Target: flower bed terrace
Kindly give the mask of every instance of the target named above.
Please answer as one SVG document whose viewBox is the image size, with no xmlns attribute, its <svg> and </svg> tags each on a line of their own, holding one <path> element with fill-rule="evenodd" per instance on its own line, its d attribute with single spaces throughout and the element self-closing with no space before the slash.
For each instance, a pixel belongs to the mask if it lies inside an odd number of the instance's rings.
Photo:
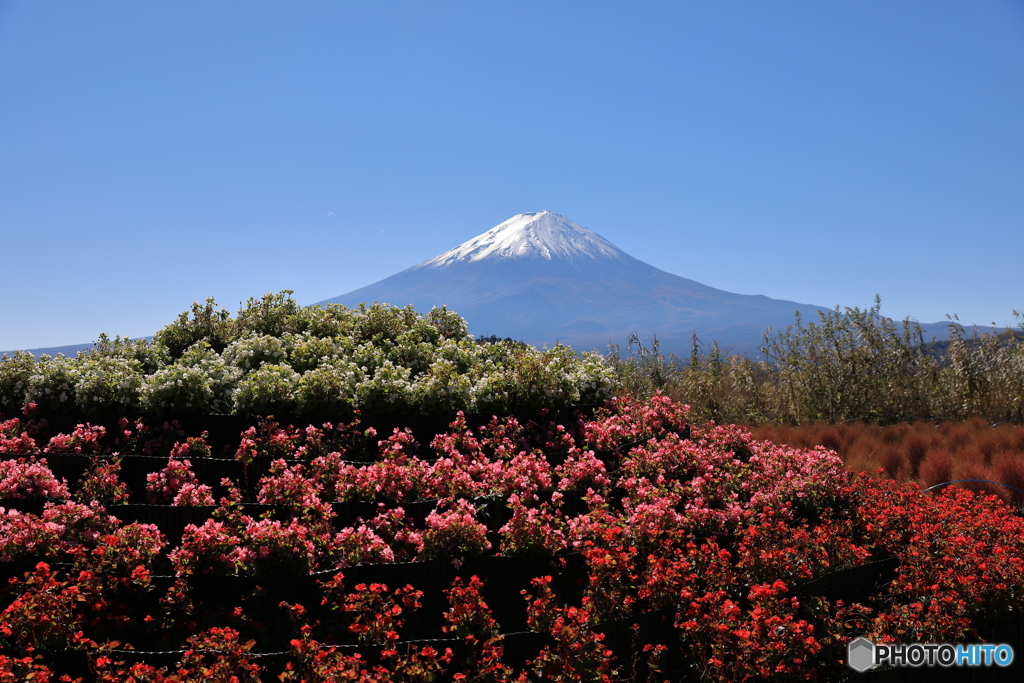
<svg viewBox="0 0 1024 683">
<path fill-rule="evenodd" d="M 5 509 L 0 519 L 0 566 L 11 579 L 0 599 L 0 680 L 57 674 L 107 681 L 301 681 L 836 680 L 844 676 L 845 642 L 858 634 L 880 641 L 925 642 L 1007 639 L 1005 629 L 1018 626 L 1024 583 L 1024 521 L 997 499 L 959 489 L 924 496 L 916 486 L 852 475 L 833 451 L 789 448 L 755 440 L 740 427 L 689 425 L 686 407 L 658 395 L 647 401 L 615 400 L 594 415 L 569 420 L 497 418 L 473 426 L 461 416 L 427 444 L 405 429 L 374 435 L 358 425 L 327 425 L 298 429 L 266 421 L 239 436 L 231 458 L 215 458 L 200 434 L 149 432 L 128 421 L 119 446 L 85 424 L 71 433 L 44 435 L 37 422 L 12 420 L 0 427 Z M 128 442 L 148 453 L 126 455 Z"/>
</svg>

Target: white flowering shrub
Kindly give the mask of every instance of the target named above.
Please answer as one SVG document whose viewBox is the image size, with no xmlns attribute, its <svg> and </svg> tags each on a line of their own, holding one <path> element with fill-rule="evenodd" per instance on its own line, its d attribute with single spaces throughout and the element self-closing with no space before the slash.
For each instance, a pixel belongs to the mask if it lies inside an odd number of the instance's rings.
<svg viewBox="0 0 1024 683">
<path fill-rule="evenodd" d="M 176 409 L 189 411 L 210 405 L 213 400 L 213 394 L 210 388 L 209 379 L 200 367 L 177 364 L 160 370 L 146 378 L 141 391 L 141 403 L 148 411 L 163 412 Z"/>
<path fill-rule="evenodd" d="M 291 326 L 295 334 L 308 335 L 314 338 L 351 338 L 356 325 L 356 319 L 354 310 L 340 304 L 328 304 L 324 307 L 316 306 L 311 306 L 303 308 L 294 314 L 291 319 Z"/>
<path fill-rule="evenodd" d="M 301 374 L 314 369 L 322 364 L 330 363 L 339 358 L 350 356 L 354 347 L 352 340 L 346 337 L 335 338 L 331 337 L 316 337 L 309 333 L 294 335 L 288 337 L 285 343 L 289 351 L 287 364 Z"/>
<path fill-rule="evenodd" d="M 25 403 L 34 403 L 46 412 L 61 413 L 73 412 L 76 406 L 75 387 L 78 379 L 75 364 L 62 354 L 52 358 L 44 354 L 38 360 L 33 373 L 29 378 L 25 393 Z"/>
<path fill-rule="evenodd" d="M 296 407 L 296 400 L 300 377 L 290 366 L 267 364 L 242 378 L 233 393 L 234 411 L 241 414 L 256 414 L 263 415 L 293 412 Z"/>
<path fill-rule="evenodd" d="M 471 391 L 476 412 L 495 414 L 501 414 L 511 412 L 511 408 L 514 404 L 515 389 L 511 373 L 497 371 L 493 373 L 486 373 L 479 377 L 473 385 Z"/>
<path fill-rule="evenodd" d="M 434 360 L 445 360 L 451 362 L 460 373 L 469 373 L 479 366 L 481 362 L 481 346 L 467 340 L 459 340 L 441 339 L 435 347 Z"/>
<path fill-rule="evenodd" d="M 364 374 L 353 361 L 342 361 L 324 362 L 301 376 L 296 393 L 297 412 L 311 415 L 344 414 L 352 410 L 356 399 L 356 388 L 364 379 Z"/>
<path fill-rule="evenodd" d="M 99 338 L 94 343 L 93 347 L 78 354 L 93 359 L 104 357 L 118 358 L 134 361 L 140 372 L 144 374 L 150 374 L 163 367 L 169 362 L 169 353 L 167 347 L 144 339 L 132 339 L 125 337 L 116 336 L 112 339 L 105 334 L 100 334 Z"/>
<path fill-rule="evenodd" d="M 414 327 L 421 317 L 411 305 L 404 308 L 400 308 L 383 304 L 376 303 L 369 307 L 361 304 L 357 309 L 353 309 L 355 317 L 355 325 L 352 335 L 357 340 L 379 344 L 396 339 L 408 330 Z"/>
<path fill-rule="evenodd" d="M 17 352 L 9 358 L 5 353 L 0 362 L 0 413 L 11 415 L 21 410 L 25 401 L 25 393 L 30 379 L 36 368 L 36 359 L 32 354 L 24 352 Z"/>
<path fill-rule="evenodd" d="M 465 319 L 453 311 L 449 311 L 445 306 L 434 308 L 425 315 L 425 322 L 436 329 L 441 338 L 452 340 L 464 340 L 468 339 L 468 328 Z"/>
<path fill-rule="evenodd" d="M 143 408 L 152 412 L 184 411 L 189 412 L 224 413 L 230 412 L 234 405 L 232 394 L 241 375 L 241 370 L 229 365 L 204 342 L 199 342 L 184 353 L 177 363 L 158 371 L 146 378 L 141 390 L 140 402 Z"/>
<path fill-rule="evenodd" d="M 529 348 L 507 346 L 506 356 L 492 371 L 485 372 L 477 382 L 474 388 L 478 410 L 482 412 L 507 411 L 519 408 L 539 408 L 557 405 L 571 405 L 579 403 L 579 391 L 572 381 L 571 370 L 580 361 L 571 349 L 560 345 L 542 352 Z"/>
<path fill-rule="evenodd" d="M 77 364 L 75 391 L 76 402 L 80 411 L 87 414 L 116 412 L 122 414 L 137 411 L 140 405 L 140 391 L 144 378 L 141 370 L 142 364 L 134 359 L 99 355 L 88 356 Z"/>
<path fill-rule="evenodd" d="M 369 413 L 401 413 L 414 412 L 413 402 L 415 394 L 410 370 L 393 364 L 390 360 L 385 360 L 371 377 L 360 382 L 355 389 L 355 404 L 357 408 Z"/>
<path fill-rule="evenodd" d="M 578 404 L 587 405 L 601 404 L 613 397 L 618 387 L 618 380 L 614 369 L 598 354 L 591 352 L 585 352 L 577 363 L 572 364 L 569 370 L 569 380 L 578 392 Z"/>
<path fill-rule="evenodd" d="M 386 356 L 393 364 L 408 368 L 414 376 L 426 372 L 431 365 L 435 352 L 434 344 L 424 341 L 418 341 L 411 335 L 401 335 L 396 342 L 387 349 Z"/>
<path fill-rule="evenodd" d="M 287 291 L 248 300 L 235 320 L 209 298 L 204 305 L 197 303 L 158 333 L 152 342 L 101 335 L 92 349 L 73 358 L 36 358 L 22 353 L 0 359 L 0 414 L 16 415 L 28 401 L 36 402 L 39 416 L 56 413 L 177 412 L 331 415 L 351 412 L 439 414 L 459 411 L 505 413 L 518 410 L 602 402 L 613 394 L 617 380 L 601 357 L 589 353 L 580 357 L 564 346 L 541 352 L 520 342 L 473 342 L 463 318 L 441 307 L 424 314 L 384 304 L 302 308 Z"/>
<path fill-rule="evenodd" d="M 429 414 L 442 414 L 460 411 L 473 411 L 475 407 L 473 392 L 473 384 L 469 376 L 460 371 L 457 363 L 442 358 L 435 361 L 426 372 L 416 379 L 413 389 L 413 401 L 420 411 Z"/>
<path fill-rule="evenodd" d="M 391 363 L 387 356 L 387 352 L 383 344 L 376 344 L 368 342 L 364 342 L 355 347 L 352 351 L 350 359 L 360 370 L 365 375 L 372 377 L 377 371 L 381 367 L 386 363 Z"/>
<path fill-rule="evenodd" d="M 251 334 L 234 341 L 226 347 L 221 356 L 225 363 L 232 365 L 247 373 L 258 369 L 265 364 L 283 365 L 288 357 L 290 338 L 284 339 L 262 334 Z"/>
</svg>

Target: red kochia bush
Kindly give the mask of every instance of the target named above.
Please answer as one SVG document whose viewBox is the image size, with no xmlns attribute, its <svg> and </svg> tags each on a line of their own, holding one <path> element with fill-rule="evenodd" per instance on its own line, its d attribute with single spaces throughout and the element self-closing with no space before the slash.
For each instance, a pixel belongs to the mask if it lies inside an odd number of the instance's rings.
<svg viewBox="0 0 1024 683">
<path fill-rule="evenodd" d="M 837 452 L 851 470 L 875 473 L 880 467 L 887 477 L 899 480 L 915 480 L 924 488 L 955 480 L 969 478 L 990 481 L 959 483 L 953 485 L 994 494 L 1017 506 L 1024 504 L 1024 494 L 1011 487 L 1024 490 L 1024 425 L 1014 422 L 1005 422 L 992 425 L 980 418 L 976 417 L 959 423 L 935 423 L 926 421 L 886 426 L 858 422 L 835 425 L 816 423 L 795 426 L 762 425 L 752 429 L 756 438 L 800 448 L 811 448 L 819 444 Z"/>
</svg>

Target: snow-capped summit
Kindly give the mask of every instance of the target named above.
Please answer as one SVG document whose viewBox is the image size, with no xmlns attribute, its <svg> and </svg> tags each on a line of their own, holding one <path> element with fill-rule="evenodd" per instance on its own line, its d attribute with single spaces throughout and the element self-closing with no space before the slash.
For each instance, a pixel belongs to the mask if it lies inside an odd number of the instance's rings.
<svg viewBox="0 0 1024 683">
<path fill-rule="evenodd" d="M 548 211 L 516 215 L 482 234 L 434 258 L 422 263 L 419 267 L 444 266 L 460 262 L 470 262 L 493 258 L 531 258 L 579 260 L 584 259 L 600 260 L 606 258 L 621 259 L 626 255 L 602 237 L 562 215 Z"/>
</svg>

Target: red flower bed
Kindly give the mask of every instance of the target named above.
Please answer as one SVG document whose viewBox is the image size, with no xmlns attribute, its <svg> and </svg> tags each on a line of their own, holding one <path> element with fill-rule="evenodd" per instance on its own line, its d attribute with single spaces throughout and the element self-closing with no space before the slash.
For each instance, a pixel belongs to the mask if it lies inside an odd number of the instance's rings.
<svg viewBox="0 0 1024 683">
<path fill-rule="evenodd" d="M 834 452 L 773 446 L 732 425 L 697 428 L 686 423 L 686 408 L 658 395 L 649 401 L 618 400 L 592 418 L 565 425 L 500 419 L 473 431 L 462 416 L 427 446 L 402 429 L 385 438 L 326 425 L 302 430 L 268 423 L 244 434 L 237 454 L 239 477 L 209 481 L 203 441 L 178 434 L 160 456 L 138 461 L 106 452 L 90 426 L 51 438 L 47 458 L 89 458 L 74 480 L 59 480 L 30 447 L 21 423 L 3 423 L 4 487 L 11 506 L 0 514 L 0 566 L 11 578 L 0 598 L 0 680 L 76 678 L 107 681 L 322 681 L 834 680 L 843 674 L 846 641 L 861 634 L 879 642 L 941 642 L 991 639 L 1018 619 L 1024 588 L 1024 521 L 1000 500 L 959 489 L 924 496 L 917 486 L 851 475 Z M 152 502 L 203 515 L 174 538 L 131 515 Z M 124 465 L 151 467 L 132 491 L 119 478 Z M 193 506 L 208 502 L 215 487 L 224 493 L 215 509 Z M 368 459 L 365 440 L 378 441 Z"/>
</svg>

